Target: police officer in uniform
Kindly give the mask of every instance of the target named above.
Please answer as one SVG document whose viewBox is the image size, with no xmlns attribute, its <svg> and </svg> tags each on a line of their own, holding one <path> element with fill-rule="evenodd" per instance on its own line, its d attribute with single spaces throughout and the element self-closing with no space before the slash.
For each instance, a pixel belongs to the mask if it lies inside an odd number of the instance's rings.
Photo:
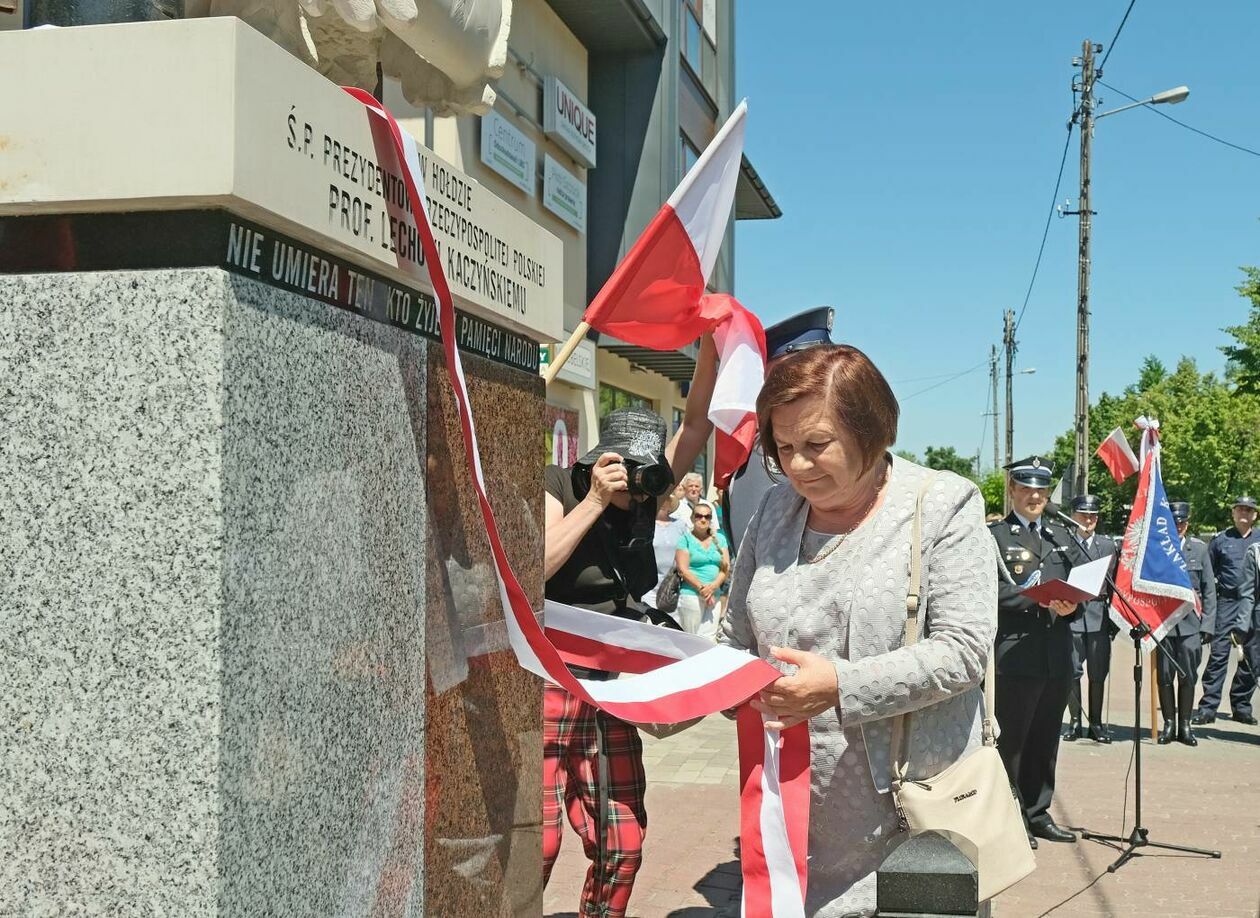
<svg viewBox="0 0 1260 918">
<path fill-rule="evenodd" d="M 1007 465 L 1011 514 L 989 526 L 997 547 L 999 575 L 998 588 L 998 622 L 995 646 L 996 688 L 996 717 L 1001 731 L 997 745 L 1010 779 L 1020 798 L 1031 841 L 1076 842 L 1075 834 L 1056 825 L 1048 812 L 1054 789 L 1061 720 L 1073 678 L 1071 618 L 1080 606 L 1059 600 L 1044 606 L 1023 595 L 1022 588 L 1055 579 L 1063 579 L 1082 558 L 1067 530 L 1042 518 L 1052 483 L 1053 464 L 1041 456 L 1032 456 Z"/>
<path fill-rule="evenodd" d="M 1209 544 L 1209 558 L 1216 577 L 1217 619 L 1208 662 L 1202 675 L 1202 692 L 1197 710 L 1192 719 L 1193 725 L 1209 724 L 1215 721 L 1218 707 L 1221 701 L 1233 642 L 1244 644 L 1252 628 L 1240 595 L 1245 557 L 1250 547 L 1260 541 L 1260 533 L 1253 528 L 1257 518 L 1257 502 L 1252 496 L 1243 495 L 1235 500 L 1232 512 L 1234 525 L 1217 534 Z M 1233 719 L 1246 724 L 1256 724 L 1250 700 L 1257 684 L 1250 667 L 1240 665 L 1235 673 L 1229 692 Z"/>
<path fill-rule="evenodd" d="M 725 513 L 729 531 L 731 553 L 733 558 L 749 522 L 764 494 L 774 483 L 767 472 L 759 441 L 755 440 L 749 459 L 733 478 L 727 491 Z M 779 358 L 816 346 L 832 344 L 831 333 L 834 320 L 834 309 L 830 307 L 818 307 L 792 316 L 765 329 L 768 364 Z"/>
<path fill-rule="evenodd" d="M 1193 588 L 1200 601 L 1201 617 L 1190 603 L 1176 613 L 1182 616 L 1162 641 L 1166 653 L 1157 653 L 1157 680 L 1161 710 L 1165 721 L 1157 743 L 1166 745 L 1176 739 L 1187 746 L 1198 746 L 1191 727 L 1195 683 L 1202 654 L 1202 645 L 1212 640 L 1215 627 L 1217 603 L 1215 581 L 1208 545 L 1199 539 L 1187 536 L 1191 508 L 1187 501 L 1171 501 L 1169 505 L 1182 541 L 1181 547 Z M 1169 653 L 1186 675 L 1179 675 L 1169 657 Z"/>
<path fill-rule="evenodd" d="M 1073 681 L 1068 699 L 1069 727 L 1062 737 L 1066 741 L 1075 741 L 1083 736 L 1081 679 L 1087 671 L 1089 681 L 1088 700 L 1089 738 L 1106 745 L 1113 741 L 1102 716 L 1105 687 L 1111 659 L 1111 643 L 1116 631 L 1109 618 L 1110 588 L 1106 587 L 1098 598 L 1083 603 L 1080 611 L 1070 619 L 1073 647 Z M 1079 526 L 1076 535 L 1085 563 L 1110 556 L 1112 560 L 1110 571 L 1114 572 L 1117 553 L 1115 542 L 1110 538 L 1095 534 L 1102 503 L 1097 496 L 1085 494 L 1076 496 L 1072 502 L 1072 516 Z"/>
</svg>

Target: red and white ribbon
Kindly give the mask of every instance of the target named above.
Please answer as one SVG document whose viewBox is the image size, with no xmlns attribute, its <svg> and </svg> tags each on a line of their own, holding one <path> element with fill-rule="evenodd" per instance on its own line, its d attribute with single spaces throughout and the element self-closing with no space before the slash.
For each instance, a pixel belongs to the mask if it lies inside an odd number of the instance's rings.
<svg viewBox="0 0 1260 918">
<path fill-rule="evenodd" d="M 383 164 L 396 157 L 409 198 L 438 307 L 441 341 L 461 426 L 465 454 L 492 557 L 510 644 L 521 666 L 618 718 L 637 723 L 676 723 L 742 705 L 740 719 L 742 869 L 744 874 L 746 915 L 802 916 L 808 819 L 808 732 L 804 724 L 782 735 L 762 729 L 761 715 L 742 703 L 780 676 L 770 664 L 751 655 L 689 635 L 551 602 L 545 603 L 546 632 L 537 622 L 528 599 L 508 561 L 487 494 L 464 372 L 456 343 L 454 306 L 428 216 L 416 143 L 372 95 L 358 88 L 342 87 L 389 127 L 393 151 L 378 151 Z M 565 661 L 638 675 L 612 681 L 579 680 L 569 670 Z"/>
</svg>

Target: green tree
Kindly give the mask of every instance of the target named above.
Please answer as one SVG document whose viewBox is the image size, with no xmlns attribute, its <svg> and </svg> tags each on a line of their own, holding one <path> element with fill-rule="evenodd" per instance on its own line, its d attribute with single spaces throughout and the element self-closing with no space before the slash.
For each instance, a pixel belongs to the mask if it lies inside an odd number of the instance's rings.
<svg viewBox="0 0 1260 918">
<path fill-rule="evenodd" d="M 979 483 L 979 488 L 984 499 L 986 515 L 995 513 L 999 514 L 1003 513 L 1005 497 L 1005 472 L 1000 469 L 995 469 L 984 476 Z"/>
<path fill-rule="evenodd" d="M 952 471 L 966 478 L 974 480 L 976 471 L 973 459 L 959 455 L 953 446 L 938 447 L 928 446 L 925 451 L 924 465 L 932 469 Z"/>
<path fill-rule="evenodd" d="M 894 450 L 894 455 L 913 463 L 918 464 L 920 460 L 913 452 L 903 449 Z"/>
<path fill-rule="evenodd" d="M 1252 395 L 1260 395 L 1260 267 L 1243 267 L 1245 281 L 1236 288 L 1241 295 L 1250 301 L 1250 311 L 1246 324 L 1231 326 L 1222 329 L 1235 339 L 1235 344 L 1220 347 L 1230 362 L 1229 376 L 1237 385 L 1237 392 Z"/>
</svg>

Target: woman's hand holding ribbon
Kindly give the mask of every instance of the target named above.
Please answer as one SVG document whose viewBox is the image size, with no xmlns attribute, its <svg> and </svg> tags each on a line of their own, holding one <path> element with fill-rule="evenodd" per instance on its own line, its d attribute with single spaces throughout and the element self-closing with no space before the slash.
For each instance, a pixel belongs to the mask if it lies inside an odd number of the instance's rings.
<svg viewBox="0 0 1260 918">
<path fill-rule="evenodd" d="M 782 677 L 768 686 L 750 702 L 755 709 L 773 718 L 765 723 L 765 727 L 782 731 L 805 721 L 839 704 L 838 682 L 835 667 L 825 658 L 817 654 L 790 648 L 773 647 L 770 655 L 778 661 L 796 666 L 796 672 Z"/>
</svg>

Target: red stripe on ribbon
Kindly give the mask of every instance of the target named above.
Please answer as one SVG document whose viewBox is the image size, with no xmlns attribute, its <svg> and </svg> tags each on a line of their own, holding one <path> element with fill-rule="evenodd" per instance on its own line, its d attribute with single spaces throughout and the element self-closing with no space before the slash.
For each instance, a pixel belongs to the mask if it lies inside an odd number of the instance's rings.
<svg viewBox="0 0 1260 918">
<path fill-rule="evenodd" d="M 669 664 L 677 662 L 677 658 L 662 655 L 642 650 L 630 649 L 566 631 L 548 627 L 543 630 L 566 663 L 613 672 L 638 674 L 650 672 Z"/>
</svg>

